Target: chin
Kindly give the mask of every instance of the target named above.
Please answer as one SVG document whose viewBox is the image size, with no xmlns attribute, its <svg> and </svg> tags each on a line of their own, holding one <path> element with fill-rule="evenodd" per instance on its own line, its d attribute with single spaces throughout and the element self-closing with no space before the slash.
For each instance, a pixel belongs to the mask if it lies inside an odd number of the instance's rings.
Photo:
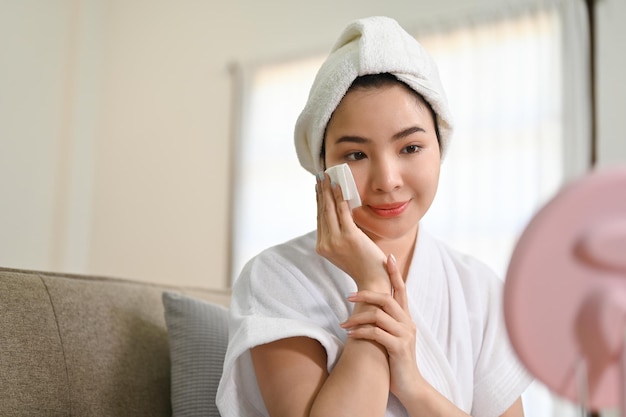
<svg viewBox="0 0 626 417">
<path fill-rule="evenodd" d="M 418 223 L 417 222 L 403 227 L 396 226 L 376 227 L 363 227 L 359 225 L 359 228 L 371 239 L 375 242 L 380 241 L 391 241 L 405 238 L 409 235 L 414 235 L 417 231 Z"/>
<path fill-rule="evenodd" d="M 373 218 L 370 216 L 360 216 L 355 212 L 354 220 L 358 227 L 369 237 L 376 242 L 378 240 L 394 240 L 407 237 L 407 235 L 416 233 L 419 223 L 420 216 L 401 216 L 405 218 L 385 219 Z"/>
</svg>

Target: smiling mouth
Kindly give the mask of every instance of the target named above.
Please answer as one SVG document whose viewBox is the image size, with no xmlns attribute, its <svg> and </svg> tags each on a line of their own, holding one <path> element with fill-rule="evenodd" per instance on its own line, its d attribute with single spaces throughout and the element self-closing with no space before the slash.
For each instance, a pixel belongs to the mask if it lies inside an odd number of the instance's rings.
<svg viewBox="0 0 626 417">
<path fill-rule="evenodd" d="M 389 218 L 398 216 L 403 213 L 408 206 L 410 201 L 405 201 L 407 202 L 388 204 L 377 206 L 371 206 L 373 205 L 368 206 L 372 212 L 381 217 Z"/>
</svg>

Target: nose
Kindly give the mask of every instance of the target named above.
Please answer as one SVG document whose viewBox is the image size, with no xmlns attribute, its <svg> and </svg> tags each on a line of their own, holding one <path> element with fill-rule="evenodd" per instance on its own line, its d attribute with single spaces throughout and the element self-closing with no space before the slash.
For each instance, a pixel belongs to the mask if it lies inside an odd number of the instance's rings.
<svg viewBox="0 0 626 417">
<path fill-rule="evenodd" d="M 402 179 L 401 168 L 398 162 L 392 157 L 385 157 L 379 158 L 372 162 L 371 171 L 371 182 L 373 190 L 380 192 L 390 192 L 399 189 L 402 185 Z"/>
</svg>

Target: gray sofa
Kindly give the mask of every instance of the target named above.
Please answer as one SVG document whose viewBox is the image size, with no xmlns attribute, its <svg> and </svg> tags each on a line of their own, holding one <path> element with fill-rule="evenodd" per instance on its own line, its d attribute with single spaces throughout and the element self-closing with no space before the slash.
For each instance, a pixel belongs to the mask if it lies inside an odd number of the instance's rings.
<svg viewBox="0 0 626 417">
<path fill-rule="evenodd" d="M 205 353 L 219 366 L 227 340 L 224 317 L 229 300 L 229 292 L 148 284 L 130 280 L 0 268 L 0 416 L 152 416 L 193 415 L 192 411 L 182 409 L 186 406 L 194 406 L 194 397 L 207 397 L 206 392 L 191 393 L 182 383 L 195 383 L 193 372 L 206 373 L 200 363 L 203 359 L 192 356 Z M 189 336 L 187 329 L 199 330 L 200 339 L 183 343 L 183 339 Z M 173 313 L 167 317 L 164 308 L 165 294 L 169 294 Z M 196 414 L 217 415 L 217 410 L 204 411 L 197 405 Z M 211 376 L 212 390 L 219 378 L 220 369 Z M 217 323 L 205 320 L 216 312 L 219 317 Z M 195 375 L 207 385 L 206 375 Z M 193 302 L 191 309 L 178 301 Z M 194 320 L 188 321 L 188 311 L 193 311 Z M 205 407 L 214 407 L 214 402 L 211 398 Z M 178 351 L 176 359 L 172 355 L 174 345 Z"/>
</svg>

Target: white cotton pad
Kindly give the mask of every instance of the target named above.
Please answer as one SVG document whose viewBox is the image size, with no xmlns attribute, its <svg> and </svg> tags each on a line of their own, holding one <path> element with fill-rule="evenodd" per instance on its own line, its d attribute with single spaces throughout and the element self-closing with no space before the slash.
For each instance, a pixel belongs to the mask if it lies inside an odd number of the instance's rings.
<svg viewBox="0 0 626 417">
<path fill-rule="evenodd" d="M 351 171 L 347 163 L 337 165 L 329 168 L 325 171 L 329 176 L 333 182 L 337 183 L 341 188 L 344 199 L 348 201 L 350 209 L 352 210 L 362 205 L 360 197 Z"/>
</svg>

